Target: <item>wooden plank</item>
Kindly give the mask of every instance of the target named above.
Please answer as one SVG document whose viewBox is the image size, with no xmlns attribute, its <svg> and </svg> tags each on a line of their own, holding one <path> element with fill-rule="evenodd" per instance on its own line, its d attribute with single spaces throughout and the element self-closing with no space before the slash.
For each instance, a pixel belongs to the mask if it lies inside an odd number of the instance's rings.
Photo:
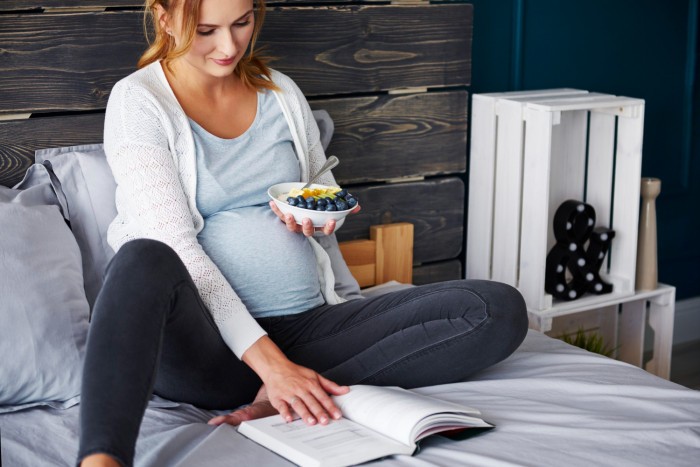
<svg viewBox="0 0 700 467">
<path fill-rule="evenodd" d="M 495 192 L 494 197 L 492 258 L 492 279 L 517 287 L 518 283 L 521 218 L 521 207 L 523 192 L 523 146 L 525 142 L 522 103 L 510 100 L 501 100 L 496 103 L 496 111 L 498 119 L 498 128 L 496 138 Z"/>
<path fill-rule="evenodd" d="M 655 297 L 649 301 L 649 308 L 648 313 L 649 325 L 654 332 L 653 345 L 653 358 L 646 364 L 645 369 L 650 372 L 665 379 L 669 379 L 671 367 L 675 302 L 675 288 L 671 288 L 665 295 Z"/>
<path fill-rule="evenodd" d="M 570 199 L 584 201 L 586 169 L 586 136 L 588 124 L 586 111 L 573 111 L 561 112 L 560 123 L 552 128 L 552 146 L 550 164 L 550 190 L 548 208 L 548 225 L 552 225 L 555 212 L 561 203 Z M 553 228 L 548 229 L 547 246 L 548 252 L 556 243 Z"/>
<path fill-rule="evenodd" d="M 142 7 L 144 2 L 139 2 L 135 0 L 5 0 L 0 3 L 0 11 L 17 11 L 15 10 L 30 11 L 34 10 L 39 11 L 48 8 L 100 8 L 124 6 Z"/>
<path fill-rule="evenodd" d="M 141 8 L 145 5 L 143 1 L 133 0 L 3 0 L 0 4 L 0 11 L 10 11 L 23 10 L 25 11 L 58 8 L 116 8 L 120 7 Z M 288 3 L 303 4 L 319 3 L 319 0 L 268 0 L 265 5 L 269 6 Z M 349 0 L 323 0 L 323 4 L 349 3 Z M 360 0 L 364 3 L 373 3 L 384 2 L 387 0 Z"/>
<path fill-rule="evenodd" d="M 413 270 L 413 283 L 418 285 L 461 279 L 463 278 L 462 271 L 462 263 L 458 260 L 449 260 L 417 266 Z"/>
<path fill-rule="evenodd" d="M 552 296 L 544 293 L 545 265 L 547 253 L 548 211 L 551 147 L 552 128 L 559 117 L 552 112 L 534 111 L 527 109 L 525 113 L 527 129 L 527 137 L 525 141 L 523 172 L 523 178 L 527 186 L 523 189 L 522 200 L 522 212 L 528 215 L 522 219 L 520 245 L 524 246 L 520 251 L 519 288 L 529 308 L 533 310 L 545 310 L 552 306 Z"/>
<path fill-rule="evenodd" d="M 495 107 L 496 99 L 485 95 L 475 94 L 472 98 L 472 110 L 471 143 L 469 159 L 469 184 L 468 217 L 466 248 L 466 277 L 470 279 L 491 279 L 492 269 L 491 269 L 493 245 L 493 226 L 496 158 L 496 137 L 497 121 Z"/>
<path fill-rule="evenodd" d="M 276 7 L 269 10 L 261 41 L 271 56 L 282 57 L 272 64 L 295 79 L 305 95 L 322 95 L 390 90 L 395 88 L 461 86 L 470 84 L 471 60 L 472 5 L 467 4 L 421 6 L 391 5 L 368 6 Z M 103 109 L 113 83 L 134 70 L 136 62 L 145 45 L 142 30 L 142 14 L 138 10 L 94 13 L 48 14 L 0 14 L 0 42 L 3 46 L 3 59 L 0 65 L 0 113 Z"/>
<path fill-rule="evenodd" d="M 408 95 L 329 99 L 312 102 L 312 107 L 327 109 L 335 121 L 335 133 L 328 153 L 338 155 L 342 163 L 333 171 L 340 184 L 383 181 L 395 178 L 460 173 L 466 171 L 466 93 L 462 91 L 452 91 Z M 96 143 L 101 143 L 104 113 L 36 118 L 16 121 L 0 122 L 0 183 L 7 186 L 18 182 L 24 172 L 33 162 L 34 152 L 38 149 Z"/>
<path fill-rule="evenodd" d="M 358 196 L 362 208 L 359 213 L 348 217 L 345 223 L 338 232 L 339 241 L 367 238 L 367 233 L 372 225 L 400 222 L 408 222 L 414 224 L 414 263 L 424 263 L 457 258 L 461 254 L 464 237 L 464 199 L 465 189 L 463 181 L 457 177 L 446 177 L 418 182 L 411 182 L 381 185 L 359 186 L 351 187 L 349 191 Z"/>
<path fill-rule="evenodd" d="M 86 110 L 105 108 L 109 93 L 114 83 L 134 70 L 136 61 L 144 47 L 138 12 L 107 13 L 0 15 L 0 42 L 3 46 L 3 58 L 0 64 L 0 112 L 9 113 L 43 111 Z"/>
<path fill-rule="evenodd" d="M 618 330 L 618 343 L 617 358 L 622 361 L 626 362 L 639 367 L 643 366 L 643 360 L 645 333 L 645 329 L 647 310 L 647 300 L 637 300 L 621 305 Z"/>
<path fill-rule="evenodd" d="M 620 287 L 615 290 L 624 291 L 635 291 L 637 251 L 637 243 L 639 215 L 638 203 L 640 199 L 640 189 L 644 119 L 644 106 L 640 105 L 635 118 L 618 118 L 617 147 L 616 149 L 612 229 L 616 232 L 615 238 L 611 246 L 610 257 L 610 276 L 620 281 Z"/>
<path fill-rule="evenodd" d="M 277 8 L 270 12 L 260 39 L 269 45 L 271 55 L 282 57 L 275 65 L 296 79 L 301 89 L 307 94 L 320 94 L 375 91 L 395 88 L 470 85 L 471 68 L 472 4 L 417 6 L 400 5 L 299 8 Z"/>
<path fill-rule="evenodd" d="M 467 93 L 463 91 L 453 91 L 392 96 L 388 95 L 313 101 L 311 107 L 317 109 L 326 109 L 334 120 L 335 126 L 334 135 L 327 152 L 338 156 L 342 163 L 333 171 L 339 183 L 347 184 L 406 177 L 466 173 L 467 98 Z"/>
<path fill-rule="evenodd" d="M 12 186 L 20 181 L 27 169 L 34 161 L 34 152 L 39 149 L 97 143 L 102 143 L 104 114 L 99 113 L 61 117 L 41 118 L 0 122 L 0 185 Z"/>
<path fill-rule="evenodd" d="M 616 123 L 613 115 L 596 112 L 590 112 L 590 122 L 587 176 L 586 202 L 592 205 L 596 211 L 597 225 L 609 227 L 611 222 L 612 200 L 615 127 Z"/>
</svg>

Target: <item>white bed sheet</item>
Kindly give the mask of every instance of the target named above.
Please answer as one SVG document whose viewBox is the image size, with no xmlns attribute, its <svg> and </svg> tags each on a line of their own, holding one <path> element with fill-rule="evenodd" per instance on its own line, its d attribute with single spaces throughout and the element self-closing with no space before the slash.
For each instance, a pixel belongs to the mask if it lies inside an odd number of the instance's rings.
<svg viewBox="0 0 700 467">
<path fill-rule="evenodd" d="M 523 344 L 510 358 L 481 373 L 469 382 L 423 388 L 416 391 L 480 409 L 484 418 L 496 425 L 495 429 L 465 440 L 457 441 L 436 436 L 423 441 L 421 451 L 413 456 L 396 456 L 373 463 L 388 466 L 693 466 L 700 465 L 700 393 L 653 376 L 633 366 L 583 351 L 531 330 Z M 169 409 L 165 403 L 151 403 L 144 420 L 137 448 L 137 466 L 222 466 L 227 465 L 284 466 L 292 464 L 239 435 L 231 426 L 211 427 L 206 424 L 212 413 L 184 404 Z M 0 416 L 2 466 L 72 465 L 77 451 L 78 407 L 66 410 L 34 409 Z"/>
</svg>

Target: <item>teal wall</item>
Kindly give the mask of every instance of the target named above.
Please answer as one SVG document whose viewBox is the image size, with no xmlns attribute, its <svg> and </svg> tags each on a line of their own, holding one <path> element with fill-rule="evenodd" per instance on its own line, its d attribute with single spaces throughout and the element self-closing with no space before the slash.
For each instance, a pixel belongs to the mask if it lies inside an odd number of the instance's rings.
<svg viewBox="0 0 700 467">
<path fill-rule="evenodd" d="M 659 268 L 659 281 L 677 286 L 677 298 L 700 296 L 700 86 L 698 68 L 698 24 L 700 17 L 699 0 L 472 0 L 474 7 L 474 27 L 472 93 L 568 87 L 646 99 L 642 175 L 662 179 L 662 192 L 657 201 Z"/>
</svg>

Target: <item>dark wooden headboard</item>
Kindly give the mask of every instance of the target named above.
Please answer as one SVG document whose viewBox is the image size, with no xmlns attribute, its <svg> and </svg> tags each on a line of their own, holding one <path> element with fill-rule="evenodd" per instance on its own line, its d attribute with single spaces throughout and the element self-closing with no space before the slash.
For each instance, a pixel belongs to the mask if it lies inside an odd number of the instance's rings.
<svg viewBox="0 0 700 467">
<path fill-rule="evenodd" d="M 326 109 L 335 121 L 335 133 L 327 153 L 339 156 L 341 163 L 334 171 L 339 183 L 361 197 L 363 210 L 349 219 L 338 233 L 339 240 L 366 239 L 370 225 L 410 221 L 415 227 L 414 254 L 414 282 L 418 284 L 462 277 L 461 261 L 465 219 L 465 175 L 467 164 L 467 91 L 471 74 L 472 5 L 456 1 L 433 4 L 412 0 L 389 2 L 281 0 L 267 2 L 268 13 L 260 40 L 269 54 L 280 58 L 271 65 L 294 78 L 315 109 Z M 104 111 L 112 85 L 133 70 L 144 46 L 141 0 L 3 0 L 0 4 L 0 184 L 12 186 L 22 178 L 37 149 L 101 142 Z"/>
</svg>

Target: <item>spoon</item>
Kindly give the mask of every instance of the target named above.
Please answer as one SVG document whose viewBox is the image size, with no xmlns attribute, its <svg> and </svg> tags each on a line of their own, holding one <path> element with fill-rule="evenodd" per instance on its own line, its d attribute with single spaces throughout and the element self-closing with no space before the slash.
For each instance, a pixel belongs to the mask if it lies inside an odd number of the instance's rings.
<svg viewBox="0 0 700 467">
<path fill-rule="evenodd" d="M 339 160 L 336 156 L 332 155 L 328 159 L 324 165 L 320 169 L 301 189 L 307 188 L 313 183 L 322 175 L 326 173 L 329 170 L 335 167 L 339 164 Z"/>
</svg>

